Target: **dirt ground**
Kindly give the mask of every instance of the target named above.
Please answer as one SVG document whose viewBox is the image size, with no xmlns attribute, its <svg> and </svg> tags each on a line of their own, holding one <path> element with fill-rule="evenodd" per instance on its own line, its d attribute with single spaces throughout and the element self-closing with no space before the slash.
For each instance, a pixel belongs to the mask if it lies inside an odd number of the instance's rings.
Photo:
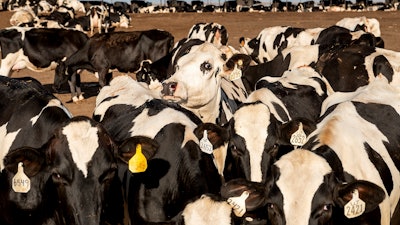
<svg viewBox="0 0 400 225">
<path fill-rule="evenodd" d="M 327 27 L 334 24 L 339 20 L 345 17 L 355 17 L 364 16 L 379 19 L 382 37 L 385 42 L 385 48 L 397 51 L 400 51 L 400 46 L 399 42 L 400 36 L 400 12 L 395 12 L 323 12 L 301 13 L 290 12 L 274 13 L 269 12 L 259 13 L 186 13 L 164 14 L 131 14 L 132 21 L 130 28 L 120 30 L 145 30 L 155 28 L 166 30 L 172 33 L 177 41 L 185 37 L 193 24 L 200 22 L 216 22 L 224 25 L 227 29 L 229 37 L 229 44 L 237 49 L 240 37 L 255 37 L 264 28 L 271 26 L 281 25 L 307 28 L 322 27 Z M 83 115 L 91 117 L 94 109 L 96 94 L 98 90 L 97 80 L 92 73 L 84 72 L 82 78 L 82 91 L 85 92 L 85 100 L 78 104 L 74 103 L 68 103 L 70 97 L 70 93 L 60 94 L 55 94 L 66 106 L 70 110 L 74 116 Z M 14 72 L 10 77 L 19 77 L 30 76 L 36 78 L 47 87 L 51 87 L 54 77 L 54 71 L 43 72 L 39 73 L 24 69 L 24 70 Z M 13 12 L 4 11 L 0 13 L 0 28 L 10 27 L 9 20 Z"/>
</svg>

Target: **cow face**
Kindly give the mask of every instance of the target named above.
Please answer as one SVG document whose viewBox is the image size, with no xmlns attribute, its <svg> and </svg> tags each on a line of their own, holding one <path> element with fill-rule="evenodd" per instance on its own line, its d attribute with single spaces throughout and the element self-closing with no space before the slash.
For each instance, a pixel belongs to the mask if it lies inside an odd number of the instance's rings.
<svg viewBox="0 0 400 225">
<path fill-rule="evenodd" d="M 197 41 L 195 46 L 192 42 L 186 42 L 193 45 L 189 47 L 181 47 L 188 50 L 183 53 L 179 50 L 175 51 L 178 53 L 172 59 L 174 71 L 170 78 L 169 78 L 163 82 L 163 89 L 161 93 L 163 98 L 169 101 L 176 102 L 189 109 L 194 109 L 194 113 L 207 122 L 216 122 L 209 118 L 215 118 L 218 116 L 210 114 L 209 112 L 219 108 L 219 104 L 221 97 L 221 83 L 222 77 L 226 77 L 233 71 L 229 67 L 225 66 L 226 59 L 226 54 L 212 44 L 210 43 Z"/>
<path fill-rule="evenodd" d="M 122 218 L 121 212 L 122 198 L 119 181 L 116 176 L 117 172 L 117 168 L 115 146 L 106 132 L 100 125 L 85 117 L 75 117 L 68 123 L 57 131 L 54 139 L 52 139 L 47 150 L 47 160 L 51 170 L 51 178 L 56 188 L 60 208 L 62 216 L 68 224 L 101 224 L 107 222 L 113 224 L 120 223 L 119 219 Z"/>
<path fill-rule="evenodd" d="M 349 220 L 354 224 L 380 224 L 379 208 L 378 205 L 385 197 L 385 192 L 378 186 L 368 181 L 354 180 L 347 183 L 342 183 L 336 175 L 326 160 L 318 155 L 308 150 L 298 149 L 291 152 L 283 156 L 274 165 L 268 177 L 267 190 L 267 197 L 266 201 L 268 210 L 268 216 L 272 225 L 284 224 L 289 225 L 310 225 L 347 224 Z M 360 211 L 361 214 L 352 219 L 348 219 L 344 214 L 348 216 L 345 210 L 353 210 L 347 203 L 351 200 L 357 198 L 353 195 L 357 190 L 359 198 L 365 202 L 365 210 Z M 366 223 L 360 221 L 362 221 L 369 221 Z"/>
</svg>

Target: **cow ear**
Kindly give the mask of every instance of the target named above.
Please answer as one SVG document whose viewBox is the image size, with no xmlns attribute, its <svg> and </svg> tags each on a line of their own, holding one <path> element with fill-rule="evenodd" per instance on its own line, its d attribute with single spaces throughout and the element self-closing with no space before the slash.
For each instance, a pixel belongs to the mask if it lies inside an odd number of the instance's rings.
<svg viewBox="0 0 400 225">
<path fill-rule="evenodd" d="M 251 58 L 249 55 L 243 54 L 233 54 L 225 63 L 224 68 L 224 72 L 229 74 L 235 70 L 235 68 L 240 70 L 242 71 L 246 70 L 249 66 L 251 62 Z"/>
<path fill-rule="evenodd" d="M 383 189 L 375 184 L 368 181 L 357 180 L 349 183 L 339 184 L 335 187 L 333 199 L 338 206 L 344 208 L 346 204 L 354 198 L 355 189 L 357 190 L 359 198 L 360 199 L 365 202 L 365 209 L 364 213 L 370 212 L 378 207 L 381 202 L 385 199 L 385 193 Z"/>
<path fill-rule="evenodd" d="M 240 178 L 238 179 L 234 179 L 227 182 L 221 186 L 221 196 L 226 199 L 228 199 L 232 197 L 236 197 L 241 196 L 243 192 L 247 191 L 249 195 L 245 201 L 246 211 L 252 211 L 264 206 L 266 202 L 265 184 L 255 182 L 251 182 L 245 179 Z"/>
<path fill-rule="evenodd" d="M 27 147 L 23 147 L 16 149 L 9 152 L 4 159 L 4 166 L 6 170 L 12 173 L 17 173 L 18 169 L 18 163 L 23 162 L 24 172 L 28 177 L 32 177 L 36 175 L 45 165 L 45 154 L 38 149 Z"/>
<path fill-rule="evenodd" d="M 157 151 L 159 147 L 159 144 L 154 140 L 150 138 L 142 136 L 135 136 L 125 140 L 122 144 L 119 145 L 118 149 L 119 155 L 122 161 L 126 163 L 136 154 L 136 147 L 139 143 L 141 146 L 142 152 L 146 158 L 147 159 L 151 159 Z"/>
<path fill-rule="evenodd" d="M 202 139 L 204 135 L 204 131 L 207 131 L 207 137 L 213 146 L 214 150 L 215 149 L 223 145 L 229 140 L 229 136 L 228 131 L 227 129 L 218 125 L 211 123 L 201 123 L 194 131 L 194 132 L 196 136 L 200 141 Z"/>
</svg>

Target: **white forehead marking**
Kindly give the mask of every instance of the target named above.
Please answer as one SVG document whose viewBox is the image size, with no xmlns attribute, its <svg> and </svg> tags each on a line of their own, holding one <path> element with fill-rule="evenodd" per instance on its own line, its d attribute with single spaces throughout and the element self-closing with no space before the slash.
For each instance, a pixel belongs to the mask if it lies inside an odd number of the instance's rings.
<svg viewBox="0 0 400 225">
<path fill-rule="evenodd" d="M 199 143 L 197 137 L 193 134 L 193 130 L 197 127 L 191 120 L 189 120 L 187 116 L 170 108 L 164 109 L 156 115 L 148 117 L 148 109 L 146 109 L 133 120 L 135 125 L 131 128 L 130 133 L 131 131 L 131 136 L 141 135 L 149 137 L 154 138 L 162 128 L 169 124 L 174 123 L 179 123 L 185 125 L 185 135 L 184 139 L 182 143 L 182 148 L 188 140 L 193 140 L 197 143 Z"/>
<path fill-rule="evenodd" d="M 31 118 L 32 127 L 35 123 L 36 123 L 38 119 L 43 112 L 43 111 L 49 107 L 58 107 L 62 109 L 69 117 L 70 118 L 72 118 L 72 114 L 63 106 L 59 100 L 55 99 L 51 99 L 46 106 L 42 108 L 42 109 L 39 113 L 39 114 Z"/>
<path fill-rule="evenodd" d="M 8 123 L 7 123 L 2 126 L 0 126 L 0 170 L 1 172 L 4 168 L 4 166 L 3 162 L 4 158 L 7 154 L 11 146 L 15 139 L 15 138 L 21 129 L 16 130 L 18 131 L 12 132 L 7 134 L 7 127 Z"/>
<path fill-rule="evenodd" d="M 280 170 L 280 174 L 279 179 L 276 183 L 280 190 L 283 196 L 283 208 L 287 225 L 307 225 L 311 214 L 311 204 L 314 196 L 317 190 L 322 183 L 325 175 L 331 172 L 331 169 L 328 163 L 321 157 L 307 150 L 297 149 L 281 157 L 275 164 Z"/>
<path fill-rule="evenodd" d="M 265 142 L 268 135 L 267 129 L 270 124 L 270 112 L 267 106 L 263 104 L 256 104 L 252 105 L 247 105 L 237 110 L 234 115 L 235 124 L 234 128 L 237 134 L 244 138 L 246 142 L 246 147 L 249 152 L 250 158 L 250 177 L 251 181 L 258 182 L 262 182 L 261 164 L 262 156 L 264 149 Z"/>
<path fill-rule="evenodd" d="M 72 157 L 77 166 L 79 170 L 81 170 L 85 177 L 87 177 L 87 164 L 92 158 L 99 145 L 98 142 L 98 134 L 97 136 L 98 131 L 96 127 L 92 127 L 89 121 L 80 121 L 78 122 L 74 122 L 69 124 L 63 128 L 62 133 L 66 136 L 68 143 L 70 151 L 71 151 Z"/>
</svg>

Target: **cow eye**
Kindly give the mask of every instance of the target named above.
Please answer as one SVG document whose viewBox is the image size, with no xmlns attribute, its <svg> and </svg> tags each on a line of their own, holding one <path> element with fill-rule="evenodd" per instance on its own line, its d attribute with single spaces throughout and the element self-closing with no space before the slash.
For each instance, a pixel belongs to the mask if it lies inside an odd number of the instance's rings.
<svg viewBox="0 0 400 225">
<path fill-rule="evenodd" d="M 212 65 L 208 62 L 203 62 L 200 67 L 200 70 L 203 72 L 210 71 L 212 69 Z"/>
<path fill-rule="evenodd" d="M 68 180 L 63 176 L 59 173 L 53 173 L 52 175 L 52 179 L 54 183 L 59 184 L 65 185 L 68 184 Z"/>
<path fill-rule="evenodd" d="M 109 181 L 113 179 L 114 178 L 116 173 L 116 169 L 111 169 L 105 172 L 99 177 L 99 181 L 100 183 L 104 183 Z"/>
</svg>

